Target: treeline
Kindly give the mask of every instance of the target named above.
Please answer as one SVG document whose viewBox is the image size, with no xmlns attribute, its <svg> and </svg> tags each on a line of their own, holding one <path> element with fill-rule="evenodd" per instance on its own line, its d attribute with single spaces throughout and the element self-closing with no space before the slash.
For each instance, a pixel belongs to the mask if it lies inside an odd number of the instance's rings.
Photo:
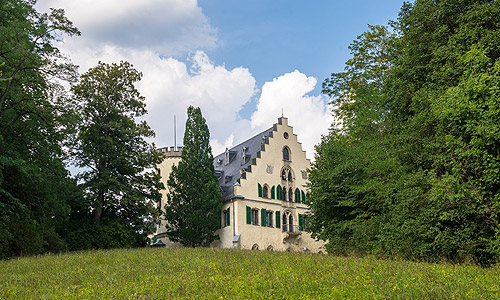
<svg viewBox="0 0 500 300">
<path fill-rule="evenodd" d="M 310 225 L 320 238 L 327 240 L 329 253 L 373 253 L 386 256 L 397 256 L 415 260 L 460 262 L 469 261 L 485 264 L 497 262 L 500 257 L 500 1 L 444 0 L 418 0 L 403 5 L 396 21 L 390 23 L 390 27 L 372 26 L 349 46 L 353 57 L 347 61 L 344 72 L 332 74 L 323 84 L 323 92 L 331 96 L 335 115 L 338 121 L 317 147 L 317 156 L 310 173 L 311 191 L 310 204 L 313 212 Z"/>
<path fill-rule="evenodd" d="M 56 9 L 44 15 L 34 9 L 35 0 L 6 0 L 0 2 L 0 258 L 66 250 L 138 246 L 146 244 L 146 234 L 150 232 L 158 212 L 154 205 L 161 197 L 159 191 L 162 186 L 154 169 L 162 157 L 144 138 L 155 135 L 145 122 L 137 123 L 135 118 L 146 114 L 144 99 L 133 85 L 143 76 L 128 63 L 110 64 L 100 63 L 80 77 L 74 65 L 59 53 L 54 43 L 64 35 L 72 36 L 81 34 L 64 15 L 64 11 Z M 69 161 L 81 170 L 76 178 L 71 177 L 67 169 Z M 64 85 L 72 86 L 70 92 Z"/>
</svg>

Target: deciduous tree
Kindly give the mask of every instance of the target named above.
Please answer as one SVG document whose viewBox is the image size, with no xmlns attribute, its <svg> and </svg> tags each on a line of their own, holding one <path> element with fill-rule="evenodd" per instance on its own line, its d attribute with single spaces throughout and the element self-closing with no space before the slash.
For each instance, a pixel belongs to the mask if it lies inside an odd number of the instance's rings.
<svg viewBox="0 0 500 300">
<path fill-rule="evenodd" d="M 141 79 L 142 74 L 136 70 L 127 61 L 116 64 L 100 63 L 81 76 L 81 81 L 71 89 L 81 105 L 81 123 L 78 129 L 78 142 L 76 156 L 78 166 L 83 169 L 78 178 L 83 181 L 83 187 L 89 204 L 92 210 L 92 218 L 97 225 L 104 219 L 117 220 L 137 233 L 147 233 L 151 231 L 153 222 L 158 212 L 154 207 L 161 197 L 159 191 L 162 187 L 155 169 L 163 156 L 144 138 L 153 137 L 154 133 L 145 121 L 138 121 L 137 118 L 144 116 L 146 112 L 144 99 L 137 90 L 134 84 Z"/>
</svg>

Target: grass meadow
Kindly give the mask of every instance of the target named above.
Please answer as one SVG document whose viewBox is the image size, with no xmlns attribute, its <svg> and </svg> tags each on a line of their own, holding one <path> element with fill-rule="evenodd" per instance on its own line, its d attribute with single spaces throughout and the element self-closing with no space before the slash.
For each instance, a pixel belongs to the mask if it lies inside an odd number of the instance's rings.
<svg viewBox="0 0 500 300">
<path fill-rule="evenodd" d="M 371 257 L 358 258 L 304 253 L 273 252 L 202 248 L 196 249 L 160 249 L 144 248 L 79 252 L 14 259 L 0 262 L 0 299 L 500 299 L 500 268 L 496 266 L 487 269 L 472 265 L 432 264 L 393 260 L 382 260 Z"/>
</svg>

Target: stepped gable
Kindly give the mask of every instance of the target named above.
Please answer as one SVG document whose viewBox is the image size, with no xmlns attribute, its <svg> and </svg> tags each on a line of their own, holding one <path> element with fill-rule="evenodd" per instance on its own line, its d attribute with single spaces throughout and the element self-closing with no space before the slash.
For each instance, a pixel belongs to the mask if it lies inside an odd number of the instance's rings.
<svg viewBox="0 0 500 300">
<path fill-rule="evenodd" d="M 222 200 L 225 201 L 232 199 L 234 195 L 234 185 L 239 183 L 241 178 L 245 178 L 245 172 L 251 172 L 252 165 L 255 165 L 256 158 L 260 156 L 260 151 L 264 150 L 264 145 L 268 143 L 269 137 L 272 133 L 274 126 L 241 143 L 228 150 L 229 163 L 226 164 L 226 152 L 218 155 L 214 158 L 214 166 L 218 179 L 219 186 L 222 193 Z M 244 156 L 246 160 L 242 160 Z"/>
</svg>

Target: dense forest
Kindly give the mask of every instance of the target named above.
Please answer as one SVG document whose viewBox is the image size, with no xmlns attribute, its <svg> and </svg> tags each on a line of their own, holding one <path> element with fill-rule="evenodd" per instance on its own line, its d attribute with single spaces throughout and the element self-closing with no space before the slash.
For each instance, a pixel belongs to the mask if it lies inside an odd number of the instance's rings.
<svg viewBox="0 0 500 300">
<path fill-rule="evenodd" d="M 444 0 L 417 0 L 403 5 L 396 21 L 390 22 L 388 27 L 370 26 L 368 31 L 360 35 L 350 46 L 352 57 L 347 62 L 343 72 L 333 74 L 323 82 L 323 92 L 331 96 L 337 122 L 316 148 L 317 156 L 310 173 L 311 207 L 310 226 L 319 238 L 327 240 L 329 252 L 338 254 L 367 253 L 430 261 L 472 261 L 483 264 L 495 263 L 500 256 L 500 1 Z"/>
<path fill-rule="evenodd" d="M 35 0 L 6 0 L 0 2 L 0 258 L 67 250 L 137 246 L 146 244 L 146 234 L 151 231 L 158 212 L 153 204 L 160 199 L 161 184 L 154 168 L 162 156 L 144 139 L 154 134 L 145 122 L 137 123 L 135 118 L 146 113 L 144 98 L 139 94 L 134 85 L 143 75 L 126 62 L 110 65 L 101 63 L 80 77 L 74 65 L 60 53 L 54 45 L 62 35 L 79 35 L 80 33 L 58 8 L 47 14 L 38 13 L 34 8 Z M 79 166 L 81 171 L 76 177 L 71 177 L 67 169 L 69 163 Z M 72 86 L 71 92 L 63 86 Z"/>
</svg>

